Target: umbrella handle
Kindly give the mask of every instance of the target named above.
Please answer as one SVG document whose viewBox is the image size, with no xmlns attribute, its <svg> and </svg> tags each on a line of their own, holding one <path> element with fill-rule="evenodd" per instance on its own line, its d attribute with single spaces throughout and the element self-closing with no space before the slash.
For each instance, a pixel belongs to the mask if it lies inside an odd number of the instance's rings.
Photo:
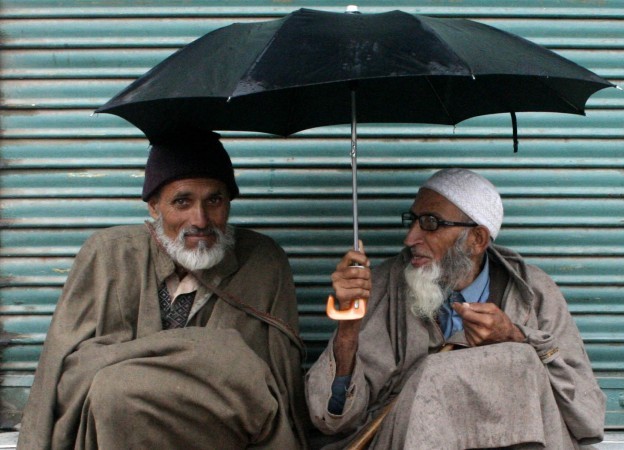
<svg viewBox="0 0 624 450">
<path fill-rule="evenodd" d="M 326 307 L 326 313 L 328 317 L 334 320 L 358 320 L 363 318 L 366 313 L 366 309 L 367 301 L 363 299 L 356 299 L 351 302 L 349 309 L 345 310 L 339 310 L 335 309 L 335 300 L 333 295 L 329 295 Z"/>
</svg>

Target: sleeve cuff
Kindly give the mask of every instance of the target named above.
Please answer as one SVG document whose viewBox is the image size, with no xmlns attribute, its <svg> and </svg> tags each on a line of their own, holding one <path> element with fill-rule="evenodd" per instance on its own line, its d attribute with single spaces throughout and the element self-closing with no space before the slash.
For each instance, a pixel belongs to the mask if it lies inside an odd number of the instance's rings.
<svg viewBox="0 0 624 450">
<path fill-rule="evenodd" d="M 559 349 L 553 336 L 547 333 L 532 329 L 525 326 L 516 324 L 516 325 L 525 336 L 526 337 L 525 342 L 533 347 L 543 364 L 548 364 L 554 360 L 559 356 Z"/>
<path fill-rule="evenodd" d="M 351 375 L 347 375 L 345 376 L 338 376 L 334 378 L 331 388 L 332 394 L 328 403 L 328 410 L 331 414 L 336 415 L 341 415 L 343 411 L 346 400 L 348 390 L 351 380 Z"/>
</svg>

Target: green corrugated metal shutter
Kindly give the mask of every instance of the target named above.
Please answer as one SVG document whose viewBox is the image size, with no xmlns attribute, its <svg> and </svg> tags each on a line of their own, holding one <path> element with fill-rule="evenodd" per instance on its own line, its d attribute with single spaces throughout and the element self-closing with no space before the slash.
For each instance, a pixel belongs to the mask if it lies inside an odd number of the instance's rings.
<svg viewBox="0 0 624 450">
<path fill-rule="evenodd" d="M 95 229 L 120 224 L 141 223 L 146 216 L 145 206 L 138 200 L 148 145 L 138 131 L 120 119 L 108 115 L 92 116 L 91 111 L 176 49 L 207 32 L 235 21 L 269 20 L 303 6 L 342 12 L 345 6 L 319 0 L 302 3 L 252 0 L 235 2 L 175 1 L 58 1 L 4 0 L 2 7 L 2 46 L 0 74 L 2 82 L 0 269 L 2 280 L 0 303 L 3 348 L 1 363 L 2 428 L 9 428 L 18 422 L 54 306 L 77 249 Z M 608 428 L 624 428 L 620 397 L 624 397 L 624 92 L 608 89 L 597 94 L 588 103 L 588 118 L 549 114 L 519 114 L 520 153 L 512 154 L 510 118 L 504 115 L 471 119 L 454 128 L 428 125 L 359 126 L 361 235 L 375 261 L 398 252 L 403 238 L 398 215 L 409 206 L 417 185 L 439 167 L 460 166 L 472 168 L 488 177 L 501 189 L 507 216 L 498 242 L 516 249 L 551 274 L 562 287 L 584 339 L 596 374 L 608 397 Z M 274 236 L 290 255 L 297 285 L 303 335 L 309 347 L 307 365 L 317 357 L 334 326 L 322 313 L 330 285 L 329 274 L 351 240 L 349 133 L 348 127 L 331 127 L 303 132 L 287 139 L 248 133 L 223 133 L 225 144 L 233 158 L 242 195 L 232 206 L 232 221 Z M 611 1 L 404 1 L 386 2 L 369 0 L 358 2 L 362 12 L 380 12 L 398 8 L 414 13 L 475 19 L 521 35 L 546 46 L 624 86 L 624 0 Z"/>
</svg>

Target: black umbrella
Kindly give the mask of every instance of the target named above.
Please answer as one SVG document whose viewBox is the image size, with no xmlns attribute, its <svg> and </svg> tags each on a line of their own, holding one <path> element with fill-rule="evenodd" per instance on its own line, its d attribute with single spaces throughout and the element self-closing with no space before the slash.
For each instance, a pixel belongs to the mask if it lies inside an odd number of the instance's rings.
<svg viewBox="0 0 624 450">
<path fill-rule="evenodd" d="M 356 122 L 456 124 L 470 117 L 505 112 L 511 114 L 516 145 L 515 113 L 525 111 L 559 112 L 583 115 L 586 101 L 595 91 L 614 85 L 580 66 L 534 43 L 492 27 L 469 20 L 436 18 L 395 11 L 379 14 L 349 14 L 300 9 L 278 20 L 253 23 L 236 23 L 209 33 L 186 46 L 150 70 L 96 111 L 117 114 L 142 130 L 151 141 L 184 129 L 260 131 L 285 136 L 308 128 L 352 122 L 354 249 L 358 249 Z"/>
</svg>

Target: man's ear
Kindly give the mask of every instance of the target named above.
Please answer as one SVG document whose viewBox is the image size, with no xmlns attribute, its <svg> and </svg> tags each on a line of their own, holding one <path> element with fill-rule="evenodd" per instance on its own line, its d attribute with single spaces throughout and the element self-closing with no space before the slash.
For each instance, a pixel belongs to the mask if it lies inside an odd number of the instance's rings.
<svg viewBox="0 0 624 450">
<path fill-rule="evenodd" d="M 158 198 L 155 197 L 157 196 L 152 196 L 148 201 L 147 203 L 150 216 L 154 219 L 158 219 L 159 215 L 158 204 Z"/>
<path fill-rule="evenodd" d="M 485 252 L 490 243 L 490 233 L 486 226 L 479 225 L 472 229 L 473 243 L 473 249 L 477 254 L 481 254 Z"/>
</svg>

